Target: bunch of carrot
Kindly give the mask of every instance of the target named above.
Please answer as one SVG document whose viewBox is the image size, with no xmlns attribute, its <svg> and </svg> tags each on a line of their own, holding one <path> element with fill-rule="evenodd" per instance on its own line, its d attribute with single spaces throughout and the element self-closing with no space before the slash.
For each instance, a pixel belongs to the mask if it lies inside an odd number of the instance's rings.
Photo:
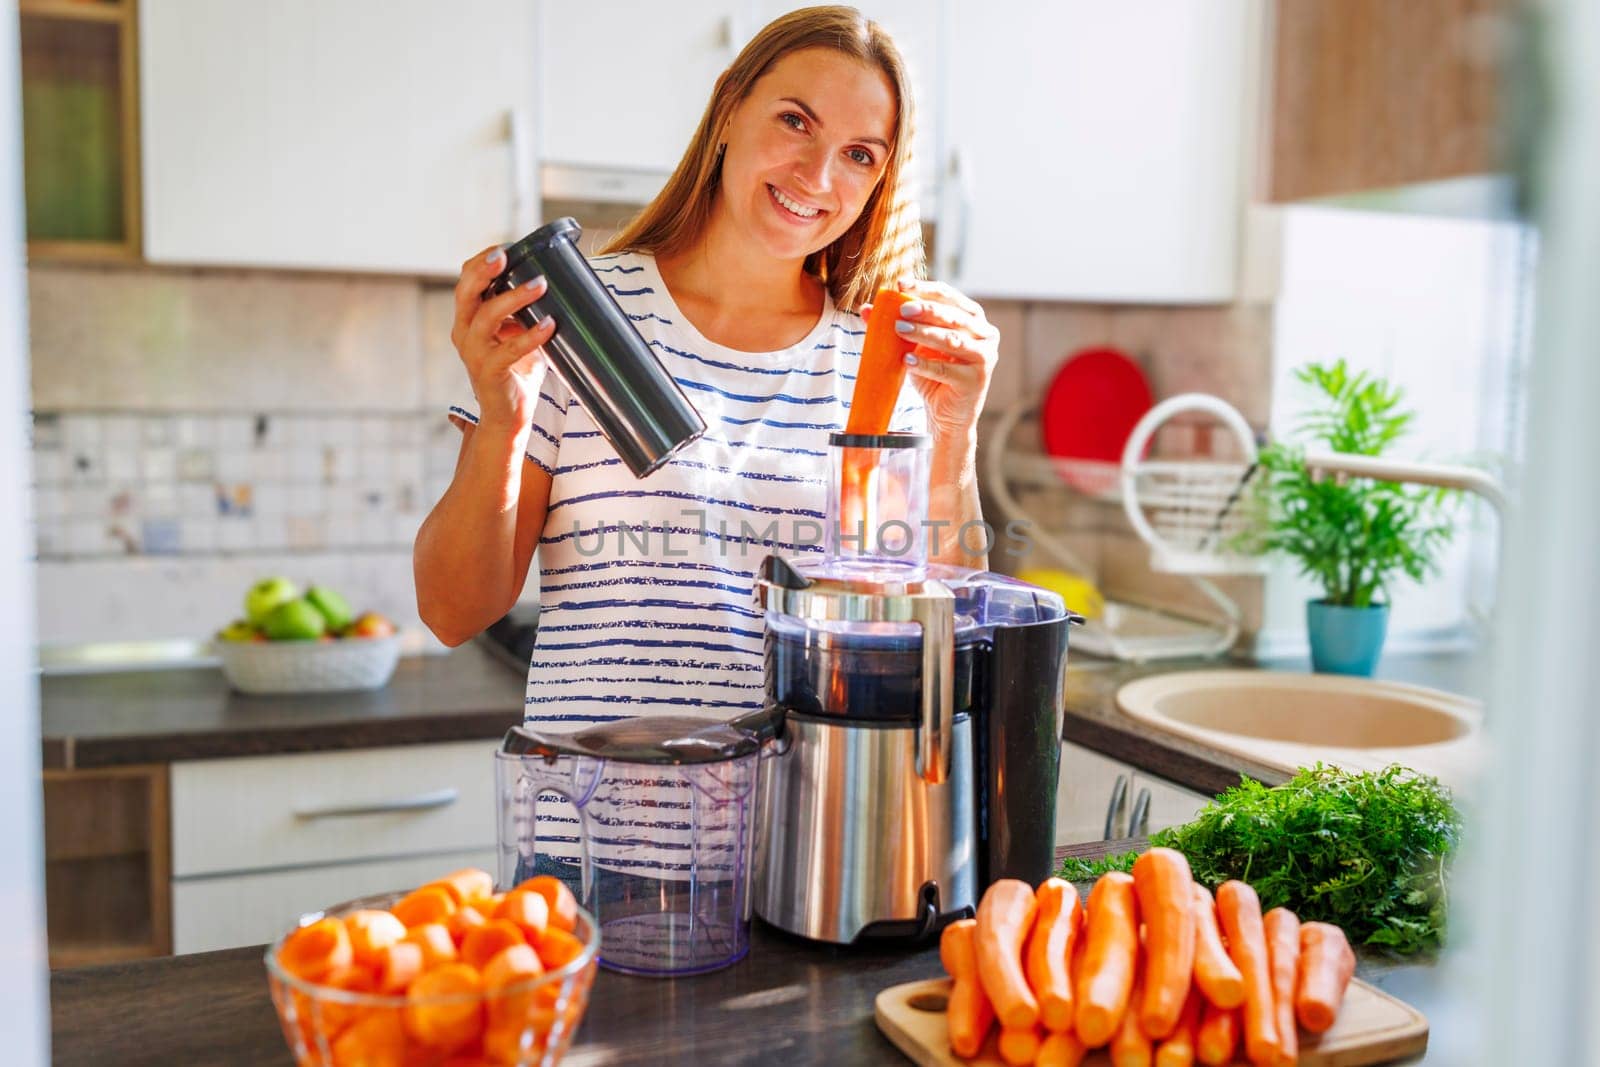
<svg viewBox="0 0 1600 1067">
<path fill-rule="evenodd" d="M 521 1046 L 530 1030 L 541 1047 L 560 1011 L 569 1029 L 577 1024 L 585 996 L 573 995 L 562 1005 L 560 983 L 534 984 L 539 977 L 580 957 L 584 946 L 575 934 L 577 905 L 571 891 L 555 877 L 537 876 L 507 892 L 496 893 L 489 873 L 469 867 L 412 891 L 387 910 L 369 909 L 318 919 L 288 934 L 276 957 L 285 972 L 321 988 L 315 993 L 294 992 L 294 1022 L 279 1004 L 291 1044 L 306 1050 L 302 1064 L 323 1063 L 369 1067 L 440 1062 L 458 1065 L 522 1062 L 527 1053 Z M 373 1002 L 325 994 L 326 989 L 378 996 Z"/>
<path fill-rule="evenodd" d="M 1333 1025 L 1354 970 L 1355 957 L 1341 929 L 1326 923 L 1303 923 L 1282 907 L 1262 915 L 1256 893 L 1244 882 L 1228 881 L 1213 895 L 1195 882 L 1183 854 L 1157 847 L 1138 858 L 1131 875 L 1116 871 L 1100 877 L 1082 908 L 1073 884 L 1053 877 L 1035 889 L 1018 880 L 999 880 L 986 891 L 974 918 L 952 923 L 941 936 L 941 960 L 954 981 L 946 1010 L 951 1049 L 960 1057 L 976 1057 L 998 1023 L 998 1054 L 1007 1064 L 1075 1067 L 1091 1049 L 1106 1046 L 1116 1067 L 1181 1067 L 1232 1064 L 1240 1048 L 1255 1067 L 1282 1067 L 1298 1062 L 1298 1025 L 1319 1034 Z"/>
</svg>

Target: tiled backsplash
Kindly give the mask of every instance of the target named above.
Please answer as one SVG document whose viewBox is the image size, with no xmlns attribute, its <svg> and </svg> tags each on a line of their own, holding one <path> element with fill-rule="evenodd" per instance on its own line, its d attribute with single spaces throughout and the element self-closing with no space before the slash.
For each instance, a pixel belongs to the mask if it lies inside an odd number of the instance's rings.
<svg viewBox="0 0 1600 1067">
<path fill-rule="evenodd" d="M 346 549 L 409 548 L 424 514 L 449 481 L 459 439 L 439 411 L 410 414 L 366 413 L 314 417 L 287 413 L 227 414 L 35 413 L 33 422 L 34 504 L 38 557 L 44 561 L 114 556 L 308 552 Z"/>
<path fill-rule="evenodd" d="M 200 636 L 228 620 L 249 581 L 269 573 L 325 582 L 420 633 L 408 563 L 415 530 L 450 481 L 460 439 L 442 412 L 466 393 L 465 377 L 451 345 L 452 291 L 411 279 L 256 271 L 50 265 L 29 269 L 36 532 L 39 557 L 39 638 L 44 643 Z M 988 402 L 989 420 L 1024 396 L 1037 398 L 1064 357 L 1085 346 L 1117 344 L 1142 364 L 1158 397 L 1195 388 L 1220 395 L 1261 427 L 1270 410 L 1271 293 L 1225 307 L 1143 307 L 984 300 L 1004 339 Z M 1094 566 L 1129 554 L 1112 551 L 1132 535 L 1113 507 L 1038 501 Z M 1179 428 L 1157 443 L 1163 451 L 1204 451 Z M 1141 585 L 1134 567 L 1119 578 L 1117 584 Z M 523 597 L 536 595 L 536 573 Z"/>
</svg>

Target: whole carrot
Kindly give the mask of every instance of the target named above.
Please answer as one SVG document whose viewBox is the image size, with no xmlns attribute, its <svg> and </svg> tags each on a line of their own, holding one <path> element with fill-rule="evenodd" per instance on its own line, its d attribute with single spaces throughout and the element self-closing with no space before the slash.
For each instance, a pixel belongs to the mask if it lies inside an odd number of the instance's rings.
<svg viewBox="0 0 1600 1067">
<path fill-rule="evenodd" d="M 1089 1050 L 1071 1031 L 1047 1033 L 1034 1060 L 1035 1067 L 1079 1067 Z"/>
<path fill-rule="evenodd" d="M 1355 956 L 1342 929 L 1335 925 L 1318 922 L 1306 922 L 1300 928 L 1300 944 L 1301 952 L 1296 980 L 1295 1011 L 1300 1023 L 1310 1032 L 1321 1033 L 1333 1026 L 1355 968 Z"/>
<path fill-rule="evenodd" d="M 946 1007 L 947 1029 L 952 1050 L 959 1056 L 971 1058 L 978 1054 L 994 1021 L 994 1013 L 978 977 L 975 941 L 976 919 L 962 919 L 948 925 L 940 936 L 940 960 L 954 982 Z"/>
<path fill-rule="evenodd" d="M 1224 1009 L 1208 1003 L 1204 1008 L 1196 1039 L 1196 1059 L 1207 1067 L 1226 1067 L 1233 1062 L 1239 1039 L 1241 1013 L 1239 1008 Z"/>
<path fill-rule="evenodd" d="M 1298 1056 L 1298 1036 L 1295 1021 L 1294 1001 L 1300 950 L 1300 921 L 1293 912 L 1281 907 L 1268 911 L 1263 920 L 1272 983 L 1274 1022 L 1278 1032 L 1280 1051 L 1275 1062 L 1282 1067 L 1294 1064 Z"/>
<path fill-rule="evenodd" d="M 1040 885 L 1036 893 L 1038 908 L 1033 930 L 1028 940 L 1024 955 L 1026 977 L 1038 1000 L 1040 1022 L 1050 1031 L 1059 1032 L 1072 1028 L 1073 998 L 1070 963 L 1077 932 L 1080 912 L 1077 890 L 1071 883 L 1059 878 L 1050 878 Z"/>
<path fill-rule="evenodd" d="M 890 287 L 881 289 L 874 295 L 846 426 L 846 433 L 876 435 L 887 432 L 906 374 L 904 358 L 915 346 L 895 330 L 902 305 L 915 299 L 912 295 Z"/>
<path fill-rule="evenodd" d="M 978 906 L 975 944 L 979 978 L 1002 1026 L 1011 1029 L 1027 1029 L 1037 1024 L 1039 1012 L 1038 1001 L 1028 983 L 1022 967 L 1022 950 L 1034 922 L 1037 906 L 1033 887 L 1018 879 L 1000 879 L 988 888 Z"/>
<path fill-rule="evenodd" d="M 1114 871 L 1103 875 L 1091 890 L 1086 911 L 1085 946 L 1075 993 L 1074 1023 L 1078 1037 L 1088 1048 L 1100 1047 L 1112 1039 L 1128 1009 L 1139 944 L 1137 906 L 1132 875 Z"/>
<path fill-rule="evenodd" d="M 1130 1009 L 1124 1012 L 1118 1028 L 1110 1043 L 1109 1050 L 1113 1067 L 1151 1067 L 1153 1051 L 1151 1038 L 1144 1031 L 1139 1012 L 1134 1008 L 1140 1001 L 1143 990 L 1144 976 L 1149 971 L 1147 966 L 1141 969 L 1144 973 L 1136 976 L 1130 998 Z"/>
<path fill-rule="evenodd" d="M 1169 1036 L 1159 1044 L 1155 1054 L 1155 1067 L 1192 1067 L 1196 1054 L 1196 1043 L 1200 1017 L 1202 997 L 1198 988 L 1192 985 L 1178 1022 Z"/>
<path fill-rule="evenodd" d="M 1243 1035 L 1247 1057 L 1258 1067 L 1268 1067 L 1276 1062 L 1282 1048 L 1275 1021 L 1270 963 L 1258 896 L 1250 885 L 1231 879 L 1218 888 L 1216 900 L 1221 925 L 1229 940 L 1230 956 L 1238 967 L 1244 980 Z"/>
<path fill-rule="evenodd" d="M 1243 1003 L 1245 993 L 1243 977 L 1224 947 L 1217 922 L 1216 907 L 1211 892 L 1197 883 L 1193 888 L 1196 940 L 1194 980 L 1209 1002 L 1221 1008 L 1234 1008 Z"/>
<path fill-rule="evenodd" d="M 1035 1062 L 1041 1043 L 1042 1034 L 1037 1025 L 1023 1028 L 1002 1028 L 997 1044 L 997 1049 L 1002 1060 L 1013 1067 L 1028 1067 Z"/>
<path fill-rule="evenodd" d="M 1139 909 L 1145 928 L 1146 965 L 1143 997 L 1139 1013 L 1143 1032 L 1156 1041 L 1169 1036 L 1181 1015 L 1194 975 L 1196 940 L 1192 875 L 1186 858 L 1174 849 L 1158 847 L 1149 849 L 1135 861 L 1132 871 Z"/>
</svg>

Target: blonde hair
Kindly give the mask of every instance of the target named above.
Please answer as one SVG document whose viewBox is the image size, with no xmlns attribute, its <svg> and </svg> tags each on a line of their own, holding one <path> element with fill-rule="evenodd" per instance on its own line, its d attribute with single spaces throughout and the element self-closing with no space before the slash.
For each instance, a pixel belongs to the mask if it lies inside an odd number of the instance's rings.
<svg viewBox="0 0 1600 1067">
<path fill-rule="evenodd" d="M 719 77 L 705 111 L 685 153 L 660 193 L 604 246 L 602 254 L 624 251 L 670 254 L 683 250 L 703 235 L 720 182 L 722 161 L 717 138 L 733 111 L 774 63 L 791 52 L 814 47 L 827 48 L 881 69 L 895 91 L 897 112 L 890 150 L 880 180 L 853 225 L 830 245 L 808 256 L 803 268 L 825 284 L 836 306 L 854 312 L 880 288 L 901 278 L 924 276 L 924 252 L 915 202 L 909 193 L 911 144 L 914 123 L 912 95 L 903 59 L 888 33 L 848 5 L 806 8 L 778 18 L 758 33 Z"/>
</svg>

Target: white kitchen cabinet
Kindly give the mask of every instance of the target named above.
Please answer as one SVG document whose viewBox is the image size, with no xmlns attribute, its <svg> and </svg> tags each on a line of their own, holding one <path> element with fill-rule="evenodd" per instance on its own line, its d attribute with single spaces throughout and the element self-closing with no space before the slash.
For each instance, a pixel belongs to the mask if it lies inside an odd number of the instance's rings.
<svg viewBox="0 0 1600 1067">
<path fill-rule="evenodd" d="M 1018 0 L 952 0 L 944 121 L 946 149 L 937 274 L 977 297 L 1175 303 L 1227 301 L 1236 291 L 1247 129 L 1260 20 L 1257 3 L 1196 4 L 1173 0 L 1147 4 L 1111 4 L 1090 0 L 1040 4 Z"/>
<path fill-rule="evenodd" d="M 351 899 L 416 886 L 468 865 L 494 871 L 496 851 L 482 849 L 395 860 L 341 864 L 177 881 L 172 886 L 173 952 L 180 954 L 267 943 L 293 925 L 300 916 Z"/>
<path fill-rule="evenodd" d="M 468 741 L 320 753 L 177 762 L 170 769 L 173 944 L 178 953 L 261 942 L 303 912 L 365 894 L 408 888 L 470 864 L 495 872 L 497 809 L 494 776 L 495 741 Z"/>
<path fill-rule="evenodd" d="M 658 172 L 663 177 L 677 164 L 704 110 L 715 81 L 746 41 L 749 30 L 746 6 L 736 0 L 676 0 L 669 4 L 645 2 L 596 3 L 591 0 L 538 0 L 537 78 L 539 97 L 538 126 L 540 162 L 554 165 Z"/>
<path fill-rule="evenodd" d="M 468 0 L 444 5 L 430 0 L 149 0 L 139 5 L 141 146 L 145 256 L 152 262 L 400 272 L 454 277 L 462 260 L 493 242 L 517 238 L 536 221 L 532 116 L 534 15 L 531 5 Z"/>
<path fill-rule="evenodd" d="M 895 42 L 908 68 L 915 106 L 915 128 L 912 169 L 915 192 L 925 218 L 931 221 L 936 211 L 940 162 L 943 157 L 941 142 L 943 80 L 946 61 L 945 9 L 953 0 L 860 0 L 852 5 L 885 28 Z M 788 0 L 757 0 L 756 30 L 784 13 L 812 5 Z"/>
<path fill-rule="evenodd" d="M 1144 835 L 1191 821 L 1211 798 L 1071 742 L 1063 743 L 1056 812 L 1056 845 L 1060 845 Z"/>
</svg>

